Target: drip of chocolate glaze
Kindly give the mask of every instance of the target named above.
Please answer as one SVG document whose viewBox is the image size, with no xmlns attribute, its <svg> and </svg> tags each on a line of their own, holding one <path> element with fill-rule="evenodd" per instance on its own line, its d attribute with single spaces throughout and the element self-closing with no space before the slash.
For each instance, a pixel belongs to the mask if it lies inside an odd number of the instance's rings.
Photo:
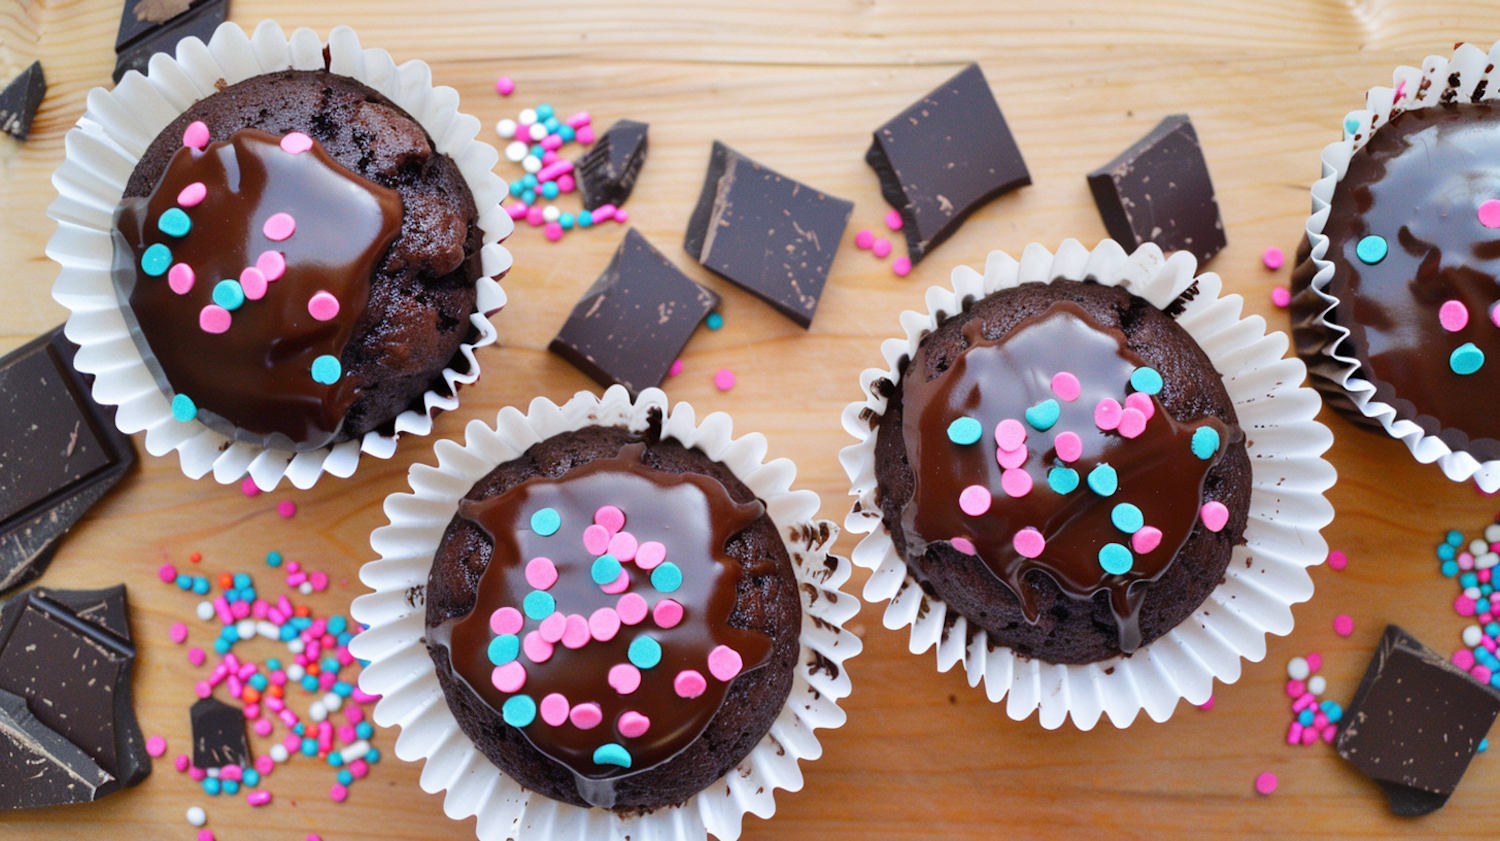
<svg viewBox="0 0 1500 841">
<path fill-rule="evenodd" d="M 639 542 L 658 541 L 666 546 L 666 560 L 682 569 L 682 585 L 673 593 L 656 593 L 648 573 L 629 561 L 622 564 L 633 592 L 642 595 L 651 607 L 668 597 L 684 605 L 682 622 L 667 630 L 657 626 L 651 616 L 635 626 L 622 625 L 617 635 L 605 643 L 594 639 L 576 650 L 557 643 L 551 657 L 538 665 L 522 653 L 518 658 L 528 673 L 522 692 L 538 702 L 550 693 L 561 693 L 572 706 L 593 701 L 603 710 L 603 723 L 585 731 L 568 722 L 553 727 L 539 717 L 519 731 L 534 747 L 573 772 L 580 797 L 595 806 L 613 807 L 615 781 L 667 762 L 701 734 L 724 701 L 730 684 L 713 678 L 706 663 L 710 651 L 723 644 L 741 654 L 744 674 L 768 663 L 773 643 L 767 635 L 730 626 L 740 584 L 747 576 L 772 573 L 771 561 L 761 571 L 727 555 L 725 545 L 765 513 L 761 503 L 736 503 L 720 483 L 706 475 L 661 473 L 642 462 L 643 443 L 624 446 L 615 458 L 594 460 L 557 478 L 537 477 L 490 499 L 460 502 L 458 515 L 476 524 L 493 542 L 491 555 L 479 583 L 474 611 L 432 629 L 429 642 L 447 646 L 454 674 L 497 712 L 512 694 L 500 692 L 492 683 L 488 647 L 493 637 L 490 615 L 501 607 L 519 608 L 533 589 L 524 575 L 528 561 L 539 556 L 552 560 L 560 576 L 547 592 L 554 597 L 558 613 L 588 616 L 602 607 L 615 607 L 623 594 L 605 594 L 590 576 L 596 556 L 584 550 L 582 534 L 600 507 L 612 504 L 626 513 L 625 527 Z M 661 663 L 642 672 L 640 688 L 625 696 L 606 682 L 610 667 L 628 662 L 630 641 L 646 634 L 661 644 Z M 678 697 L 672 684 L 676 674 L 693 668 L 707 679 L 708 690 L 692 700 Z M 630 769 L 593 763 L 594 750 L 607 742 L 624 746 L 632 757 Z M 616 729 L 620 715 L 633 710 L 650 718 L 650 730 L 636 738 L 626 738 Z M 532 513 L 550 507 L 561 515 L 561 528 L 549 537 L 531 530 Z M 538 629 L 539 621 L 526 618 L 520 637 Z"/>
<path fill-rule="evenodd" d="M 1071 599 L 1086 600 L 1107 589 L 1123 652 L 1135 651 L 1141 641 L 1138 616 L 1147 584 L 1163 575 L 1193 530 L 1203 503 L 1203 481 L 1226 447 L 1242 439 L 1243 432 L 1209 416 L 1189 423 L 1177 422 L 1153 396 L 1154 412 L 1142 434 L 1133 439 L 1096 427 L 1094 408 L 1105 397 L 1124 403 L 1131 374 L 1146 362 L 1129 349 L 1122 331 L 1100 325 L 1078 305 L 1060 301 L 993 341 L 983 339 L 978 319 L 963 328 L 968 346 L 947 371 L 925 383 L 915 375 L 906 380 L 903 434 L 915 482 L 914 493 L 901 515 L 911 550 L 924 551 L 927 544 L 961 537 L 972 542 L 984 563 L 1020 600 L 1025 617 L 1034 623 L 1040 616 L 1025 576 L 1035 573 L 1049 576 Z M 1132 569 L 1118 576 L 1103 571 L 1098 550 L 1109 542 L 1131 547 L 1130 536 L 1112 524 L 1112 509 L 1125 501 L 1136 505 L 1164 537 L 1151 553 L 1135 553 Z M 1026 469 L 1034 488 L 1022 498 L 1010 498 L 1002 488 L 994 430 L 1006 418 L 1021 421 L 1028 432 Z M 1024 422 L 1024 410 L 1048 398 L 1059 401 L 1061 418 L 1043 433 Z M 986 486 L 994 497 L 990 510 L 976 518 L 959 508 L 959 494 L 970 485 Z M 961 446 L 948 438 L 948 426 L 962 415 L 977 419 L 985 430 L 979 442 Z M 1026 526 L 1038 529 L 1046 540 L 1045 551 L 1035 560 L 1019 555 L 1011 541 Z M 1109 464 L 1118 474 L 1118 491 L 1105 498 L 1089 488 L 1087 476 L 1099 464 Z M 1190 451 L 1194 430 L 1207 426 L 1218 432 L 1221 444 L 1212 458 L 1200 459 Z M 1077 401 L 1063 401 L 1050 388 L 1051 377 L 1065 370 L 1077 376 L 1083 390 Z M 1077 432 L 1083 444 L 1081 457 L 1069 464 L 1059 460 L 1053 442 L 1062 431 Z M 1077 471 L 1079 487 L 1064 496 L 1048 484 L 1048 470 L 1061 465 Z"/>
<path fill-rule="evenodd" d="M 243 129 L 201 151 L 185 146 L 177 151 L 150 196 L 123 200 L 115 215 L 115 283 L 133 338 L 162 389 L 169 395 L 186 394 L 196 404 L 200 421 L 232 438 L 278 449 L 313 450 L 334 441 L 358 390 L 344 378 L 328 386 L 312 380 L 312 361 L 326 354 L 340 359 L 358 322 L 365 313 L 373 270 L 401 229 L 402 203 L 399 194 L 356 175 L 333 160 L 318 142 L 300 155 L 284 151 L 277 136 L 255 129 Z M 262 300 L 248 300 L 233 312 L 229 330 L 216 335 L 200 329 L 199 316 L 220 280 L 237 279 L 268 250 L 284 254 L 286 274 L 270 284 Z M 172 262 L 190 265 L 197 279 L 186 295 L 172 291 L 166 274 L 154 278 L 140 270 L 142 254 L 157 242 L 172 250 Z M 157 220 L 177 203 L 179 192 L 196 181 L 208 189 L 201 203 L 184 209 L 193 224 L 187 235 L 175 238 L 158 229 Z M 271 241 L 262 230 L 267 218 L 284 211 L 296 220 L 295 234 L 282 242 Z M 320 322 L 308 312 L 308 300 L 320 290 L 332 294 L 340 303 L 337 317 Z"/>
</svg>

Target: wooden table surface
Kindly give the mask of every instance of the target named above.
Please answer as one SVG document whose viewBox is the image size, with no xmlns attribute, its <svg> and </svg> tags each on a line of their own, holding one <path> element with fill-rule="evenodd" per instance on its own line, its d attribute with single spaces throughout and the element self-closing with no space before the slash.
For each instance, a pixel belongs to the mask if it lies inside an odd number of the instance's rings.
<svg viewBox="0 0 1500 841">
<path fill-rule="evenodd" d="M 1321 150 L 1369 86 L 1390 82 L 1391 70 L 1467 40 L 1486 45 L 1500 34 L 1500 6 L 1424 0 L 1052 0 L 761 0 L 736 4 L 680 1 L 498 3 L 493 0 L 234 0 L 232 19 L 249 29 L 265 17 L 320 32 L 344 23 L 400 60 L 423 59 L 485 125 L 545 101 L 565 113 L 587 108 L 601 127 L 623 116 L 651 123 L 651 155 L 628 207 L 634 224 L 689 274 L 724 295 L 724 329 L 695 335 L 669 396 L 733 414 L 739 431 L 760 430 L 823 501 L 822 516 L 841 522 L 848 505 L 839 410 L 858 396 L 857 373 L 880 362 L 878 344 L 954 265 L 982 266 L 988 251 L 1106 235 L 1083 179 L 1169 113 L 1189 112 L 1205 148 L 1231 244 L 1209 265 L 1277 330 L 1288 324 L 1268 294 L 1289 275 L 1260 266 L 1264 247 L 1296 248 Z M 1443 652 L 1456 647 L 1463 622 L 1449 608 L 1456 587 L 1436 573 L 1431 547 L 1444 529 L 1479 530 L 1497 505 L 1410 458 L 1403 444 L 1364 432 L 1325 411 L 1340 481 L 1330 494 L 1339 515 L 1325 536 L 1352 559 L 1345 572 L 1315 569 L 1316 597 L 1296 610 L 1297 629 L 1232 686 L 1220 687 L 1211 713 L 1183 706 L 1168 723 L 1045 732 L 1033 719 L 1015 723 L 955 671 L 938 675 L 933 655 L 909 655 L 906 633 L 884 630 L 877 605 L 852 621 L 866 648 L 853 662 L 847 726 L 820 733 L 825 757 L 806 766 L 804 791 L 778 794 L 774 821 L 746 820 L 745 839 L 888 839 L 1054 837 L 1077 831 L 1127 837 L 1265 833 L 1493 837 L 1500 819 L 1500 756 L 1480 756 L 1447 808 L 1420 821 L 1391 818 L 1377 789 L 1323 746 L 1287 747 L 1284 664 L 1293 655 L 1322 651 L 1330 697 L 1347 702 L 1384 623 L 1397 621 Z M 247 499 L 236 488 L 185 479 L 173 458 L 148 457 L 66 540 L 43 584 L 83 588 L 128 581 L 140 655 L 134 696 L 145 733 L 165 735 L 172 754 L 144 784 L 94 805 L 0 815 L 0 837 L 23 839 L 193 839 L 183 810 L 201 804 L 222 839 L 470 839 L 473 821 L 453 822 L 417 784 L 419 768 L 393 758 L 391 731 L 375 736 L 389 757 L 338 806 L 325 797 L 332 772 L 304 760 L 275 772 L 273 806 L 253 811 L 239 798 L 210 799 L 171 768 L 170 757 L 187 748 L 194 671 L 166 633 L 197 601 L 155 580 L 156 566 L 202 551 L 204 571 L 259 570 L 262 591 L 277 591 L 259 560 L 269 548 L 335 573 L 333 590 L 310 600 L 321 611 L 347 610 L 386 494 L 405 489 L 408 465 L 433 462 L 432 441 L 540 394 L 559 402 L 592 383 L 544 347 L 624 234 L 612 225 L 548 244 L 535 228 L 516 231 L 499 346 L 481 352 L 484 375 L 428 439 L 406 438 L 392 461 L 364 460 L 356 477 Z M 980 60 L 1031 169 L 1035 184 L 989 204 L 905 280 L 849 242 L 858 228 L 880 229 L 886 207 L 863 157 L 872 129 L 972 60 Z M 51 87 L 27 144 L 0 139 L 0 352 L 65 319 L 49 291 L 58 270 L 45 256 L 52 173 L 91 87 L 109 85 L 119 0 L 5 0 L 0 7 L 0 70 L 5 79 L 40 57 Z M 716 137 L 785 173 L 857 203 L 813 328 L 806 332 L 693 263 L 678 246 Z M 1281 777 L 1273 797 L 1256 795 L 1252 781 L 1268 769 Z M 716 392 L 711 373 L 727 366 L 740 376 L 731 393 Z M 1354 636 L 1336 637 L 1330 623 L 1341 612 L 1355 617 Z M 493 80 L 504 72 L 518 83 L 508 101 L 495 96 Z M 273 505 L 289 498 L 301 508 L 293 520 L 278 519 Z"/>
</svg>

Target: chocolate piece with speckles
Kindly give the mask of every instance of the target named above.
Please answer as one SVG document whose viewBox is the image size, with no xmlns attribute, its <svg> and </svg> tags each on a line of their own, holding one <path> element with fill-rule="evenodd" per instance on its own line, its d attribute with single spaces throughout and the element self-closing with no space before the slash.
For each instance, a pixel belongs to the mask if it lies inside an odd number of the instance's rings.
<svg viewBox="0 0 1500 841">
<path fill-rule="evenodd" d="M 22 141 L 27 139 L 35 114 L 44 98 L 47 86 L 41 64 L 36 60 L 0 92 L 0 130 Z"/>
<path fill-rule="evenodd" d="M 229 0 L 194 0 L 190 3 L 183 0 L 126 0 L 116 44 L 117 63 L 112 77 L 117 84 L 130 69 L 146 74 L 150 58 L 157 52 L 174 53 L 178 42 L 183 38 L 195 36 L 207 44 L 217 27 L 227 19 L 229 12 Z"/>
<path fill-rule="evenodd" d="M 193 766 L 205 770 L 219 768 L 228 765 L 249 766 L 250 760 L 246 732 L 246 720 L 242 709 L 209 696 L 194 703 L 190 710 L 193 745 Z"/>
<path fill-rule="evenodd" d="M 1395 625 L 1387 626 L 1379 647 L 1342 719 L 1336 745 L 1339 755 L 1386 790 L 1392 812 L 1400 816 L 1423 816 L 1443 806 L 1455 789 L 1483 739 L 1500 712 L 1500 693 L 1481 683 Z"/>
<path fill-rule="evenodd" d="M 0 811 L 90 802 L 117 790 L 118 783 L 85 753 L 66 739 L 36 719 L 31 713 L 24 698 L 0 689 Z"/>
<path fill-rule="evenodd" d="M 1088 175 L 1088 182 L 1109 235 L 1129 250 L 1151 241 L 1167 252 L 1184 250 L 1194 254 L 1201 266 L 1228 244 L 1210 176 L 1195 130 L 1186 114 L 1167 116 L 1151 131 L 1114 160 Z"/>
<path fill-rule="evenodd" d="M 576 171 L 578 187 L 582 197 L 584 208 L 590 210 L 606 205 L 622 206 L 629 197 L 646 157 L 648 124 L 629 120 L 620 120 L 596 140 L 591 150 L 579 160 Z"/>
<path fill-rule="evenodd" d="M 549 348 L 603 385 L 622 384 L 635 396 L 643 389 L 660 385 L 698 324 L 719 304 L 720 296 L 689 279 L 632 227 L 604 272 L 583 296 Z"/>
<path fill-rule="evenodd" d="M 758 297 L 804 328 L 809 327 L 819 302 L 830 268 L 854 205 L 776 173 L 715 140 L 702 192 L 689 223 L 683 247 L 701 264 Z"/>
</svg>

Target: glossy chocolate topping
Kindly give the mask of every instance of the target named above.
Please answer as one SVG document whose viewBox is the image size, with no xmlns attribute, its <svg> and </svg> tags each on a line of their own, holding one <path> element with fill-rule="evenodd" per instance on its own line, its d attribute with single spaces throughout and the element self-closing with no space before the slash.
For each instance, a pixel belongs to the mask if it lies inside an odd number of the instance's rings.
<svg viewBox="0 0 1500 841">
<path fill-rule="evenodd" d="M 428 643 L 447 646 L 454 672 L 490 707 L 501 712 L 516 696 L 525 696 L 540 708 L 533 721 L 516 726 L 534 747 L 574 772 L 580 797 L 593 805 L 613 806 L 611 781 L 652 768 L 669 759 L 700 736 L 721 705 L 734 675 L 711 667 L 711 652 L 725 645 L 741 657 L 740 674 L 767 664 L 773 647 L 769 636 L 728 626 L 742 579 L 763 572 L 747 568 L 724 552 L 726 544 L 765 512 L 759 503 L 736 503 L 716 480 L 700 474 L 665 474 L 642 464 L 643 443 L 625 445 L 617 457 L 593 460 L 557 478 L 533 478 L 496 497 L 460 503 L 459 516 L 477 524 L 493 542 L 492 555 L 480 579 L 474 611 L 431 629 Z M 600 586 L 595 578 L 599 544 L 586 544 L 585 529 L 596 524 L 596 511 L 612 505 L 625 514 L 622 529 L 639 547 L 655 541 L 665 548 L 664 559 L 624 561 L 621 565 L 629 586 Z M 617 609 L 618 631 L 557 641 L 539 663 L 534 655 L 546 636 L 545 625 L 522 606 L 540 591 L 555 601 L 555 615 L 594 618 L 597 612 Z M 498 637 L 491 620 L 502 607 L 523 610 L 515 636 L 527 641 L 514 660 L 525 669 L 524 686 L 502 692 L 489 646 Z M 570 711 L 596 704 L 599 724 L 581 728 L 574 718 L 549 724 L 547 697 L 558 693 Z M 639 687 L 622 693 L 611 669 L 639 662 Z M 632 656 L 632 644 L 649 637 L 659 645 L 660 661 L 654 665 Z M 695 697 L 680 697 L 678 679 L 686 670 L 696 672 L 707 686 Z M 548 509 L 559 515 L 560 527 L 548 536 L 533 528 L 533 516 Z M 596 762 L 598 750 L 611 744 L 624 749 L 629 765 Z M 530 575 L 535 558 L 549 559 L 556 572 L 555 584 Z M 669 599 L 682 606 L 681 621 L 660 620 L 656 605 Z M 636 596 L 651 608 L 644 618 L 631 617 L 623 605 Z M 670 564 L 681 571 L 681 585 L 675 589 L 656 576 Z M 626 721 L 629 713 L 645 717 L 650 725 L 641 734 Z"/>
<path fill-rule="evenodd" d="M 1030 589 L 1021 583 L 1028 574 L 1045 574 L 1073 599 L 1084 600 L 1107 588 L 1123 652 L 1131 652 L 1141 643 L 1138 615 L 1146 583 L 1161 577 L 1193 530 L 1203 503 L 1203 481 L 1226 447 L 1243 439 L 1239 430 L 1211 417 L 1180 424 L 1151 396 L 1153 412 L 1136 438 L 1098 428 L 1095 409 L 1106 398 L 1125 405 L 1133 372 L 1147 364 L 1129 348 L 1120 330 L 1104 327 L 1073 302 L 1058 302 L 993 341 L 982 338 L 978 319 L 964 326 L 968 347 L 943 374 L 925 382 L 920 376 L 906 378 L 903 435 L 915 482 L 914 495 L 901 514 L 910 553 L 921 553 L 930 542 L 968 540 L 983 563 L 1019 598 L 1026 618 L 1034 624 L 1039 614 Z M 1032 488 L 1021 496 L 1011 497 L 1003 484 L 995 429 L 1005 420 L 1016 420 L 1026 432 L 1024 469 Z M 1137 506 L 1146 525 L 1161 531 L 1160 544 L 1147 551 L 1134 551 L 1132 537 L 1111 519 L 1121 502 Z M 1120 575 L 1105 572 L 1099 551 L 1109 543 L 1130 549 L 1131 567 Z M 986 512 L 973 517 L 960 508 L 960 494 L 973 485 L 987 489 L 993 500 Z M 978 421 L 982 432 L 977 443 L 959 444 L 949 437 L 950 424 L 964 416 Z M 1208 459 L 1197 457 L 1190 446 L 1195 431 L 1206 426 L 1217 432 L 1220 444 Z M 1014 541 L 1019 530 L 1035 528 L 1045 540 L 1045 548 L 1034 558 L 1021 555 Z M 1089 475 L 1102 464 L 1116 471 L 1118 489 L 1106 497 L 1090 488 Z M 1027 420 L 1026 410 L 1051 399 L 1060 409 L 1055 423 L 1044 430 Z M 1063 371 L 1075 375 L 1082 392 L 1071 401 L 1052 389 L 1053 377 Z M 1048 482 L 1052 467 L 1074 470 L 1078 486 L 1062 494 Z M 1066 462 L 1054 444 L 1065 431 L 1077 434 L 1081 446 L 1075 460 Z"/>
<path fill-rule="evenodd" d="M 1500 296 L 1500 228 L 1487 227 L 1481 220 L 1480 206 L 1500 197 L 1500 111 L 1488 103 L 1437 106 L 1399 113 L 1374 133 L 1365 147 L 1353 155 L 1346 174 L 1335 190 L 1325 232 L 1331 240 L 1327 257 L 1336 266 L 1329 292 L 1340 300 L 1331 318 L 1352 333 L 1342 351 L 1358 357 L 1365 377 L 1376 383 L 1379 399 L 1395 404 L 1402 417 L 1429 416 L 1440 426 L 1460 431 L 1458 446 L 1483 441 L 1481 459 L 1500 456 L 1500 420 L 1490 396 L 1500 391 L 1500 331 L 1490 314 Z M 1484 353 L 1484 364 L 1475 373 L 1460 375 L 1449 365 L 1452 352 L 1469 342 Z M 1449 301 L 1461 302 L 1468 318 L 1465 327 L 1451 332 L 1440 323 L 1439 311 Z M 1359 242 L 1369 235 L 1383 238 L 1388 249 L 1383 259 L 1371 265 L 1357 256 Z"/>
<path fill-rule="evenodd" d="M 149 197 L 125 199 L 115 213 L 115 282 L 135 339 L 158 381 L 171 396 L 186 395 L 205 424 L 240 440 L 298 451 L 316 449 L 334 440 L 357 393 L 341 376 L 326 384 L 313 377 L 314 361 L 325 356 L 340 360 L 369 299 L 371 274 L 402 226 L 402 200 L 394 191 L 360 177 L 334 161 L 315 140 L 283 150 L 282 138 L 256 129 L 243 129 L 203 150 L 180 147 Z M 284 260 L 284 274 L 264 284 L 264 296 L 257 299 L 254 281 L 242 287 L 247 299 L 227 313 L 228 329 L 212 333 L 200 323 L 206 308 L 224 303 L 214 295 L 222 281 L 240 282 L 244 271 L 258 266 L 269 279 Z M 170 272 L 149 273 L 150 248 L 159 244 L 170 251 L 170 265 L 190 267 L 193 277 L 190 288 Z M 278 214 L 290 214 L 296 227 L 289 237 L 273 241 L 265 224 Z M 321 292 L 337 300 L 337 314 L 323 321 L 310 312 L 309 302 Z M 163 231 L 163 215 L 174 209 L 189 219 L 192 226 L 182 236 Z M 198 183 L 204 186 L 202 201 L 181 203 L 184 189 Z"/>
</svg>

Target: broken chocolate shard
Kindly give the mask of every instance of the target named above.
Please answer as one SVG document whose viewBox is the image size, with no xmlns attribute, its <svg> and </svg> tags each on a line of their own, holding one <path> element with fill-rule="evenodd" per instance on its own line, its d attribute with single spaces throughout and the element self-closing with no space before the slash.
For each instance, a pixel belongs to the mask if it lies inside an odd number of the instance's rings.
<svg viewBox="0 0 1500 841">
<path fill-rule="evenodd" d="M 585 209 L 592 210 L 607 205 L 622 206 L 629 197 L 646 157 L 648 124 L 629 120 L 620 120 L 596 140 L 592 148 L 578 162 L 576 170 L 577 182 Z"/>
<path fill-rule="evenodd" d="M 719 304 L 719 296 L 688 278 L 632 227 L 604 271 L 581 299 L 549 347 L 602 385 L 621 384 L 635 396 L 643 389 L 660 385 L 698 324 Z"/>
<path fill-rule="evenodd" d="M 972 64 L 876 130 L 866 160 L 880 179 L 882 195 L 901 215 L 910 259 L 914 266 L 936 246 L 953 234 L 970 214 L 999 195 L 1031 183 L 1030 173 L 979 65 Z"/>
<path fill-rule="evenodd" d="M 209 696 L 200 700 L 191 707 L 190 714 L 193 745 L 193 766 L 204 770 L 220 768 L 229 765 L 249 766 L 250 758 L 247 741 L 245 716 L 242 709 Z"/>
<path fill-rule="evenodd" d="M 0 130 L 22 141 L 27 139 L 36 113 L 45 96 L 47 86 L 40 61 L 35 61 L 0 92 Z"/>
<path fill-rule="evenodd" d="M 158 52 L 174 53 L 179 40 L 195 36 L 207 44 L 218 26 L 228 18 L 229 0 L 198 0 L 188 9 L 173 16 L 167 13 L 181 5 L 170 0 L 135 0 L 126 4 L 116 45 L 117 61 L 113 76 L 117 84 L 130 69 L 146 74 L 150 58 Z M 140 6 L 151 3 L 143 16 L 135 15 Z"/>
<path fill-rule="evenodd" d="M 1500 692 L 1481 683 L 1395 625 L 1390 625 L 1341 721 L 1336 745 L 1339 755 L 1385 789 L 1393 814 L 1416 817 L 1439 809 L 1451 796 L 1500 710 Z"/>
<path fill-rule="evenodd" d="M 1154 129 L 1111 162 L 1088 175 L 1087 180 L 1109 235 L 1130 251 L 1149 241 L 1169 252 L 1183 250 L 1194 254 L 1201 266 L 1228 244 L 1209 172 L 1195 129 L 1186 114 L 1167 116 Z"/>
<path fill-rule="evenodd" d="M 0 689 L 0 811 L 91 802 L 119 789 L 117 781 L 84 752 L 33 716 L 24 698 Z"/>
<path fill-rule="evenodd" d="M 809 327 L 823 292 L 827 276 L 853 209 L 853 204 L 776 173 L 715 140 L 701 196 L 689 222 L 683 247 L 702 265 L 758 297 L 804 328 Z"/>
<path fill-rule="evenodd" d="M 52 558 L 62 537 L 124 474 L 136 460 L 130 439 L 114 427 L 113 412 L 93 402 L 88 382 L 73 369 L 73 358 L 77 351 L 58 328 L 0 359 L 0 593 L 38 577 Z"/>
<path fill-rule="evenodd" d="M 35 594 L 65 607 L 77 617 L 100 627 L 128 642 L 132 641 L 128 618 L 127 594 L 125 585 L 121 584 L 110 588 L 95 590 L 56 590 L 44 587 L 35 587 Z"/>
</svg>

